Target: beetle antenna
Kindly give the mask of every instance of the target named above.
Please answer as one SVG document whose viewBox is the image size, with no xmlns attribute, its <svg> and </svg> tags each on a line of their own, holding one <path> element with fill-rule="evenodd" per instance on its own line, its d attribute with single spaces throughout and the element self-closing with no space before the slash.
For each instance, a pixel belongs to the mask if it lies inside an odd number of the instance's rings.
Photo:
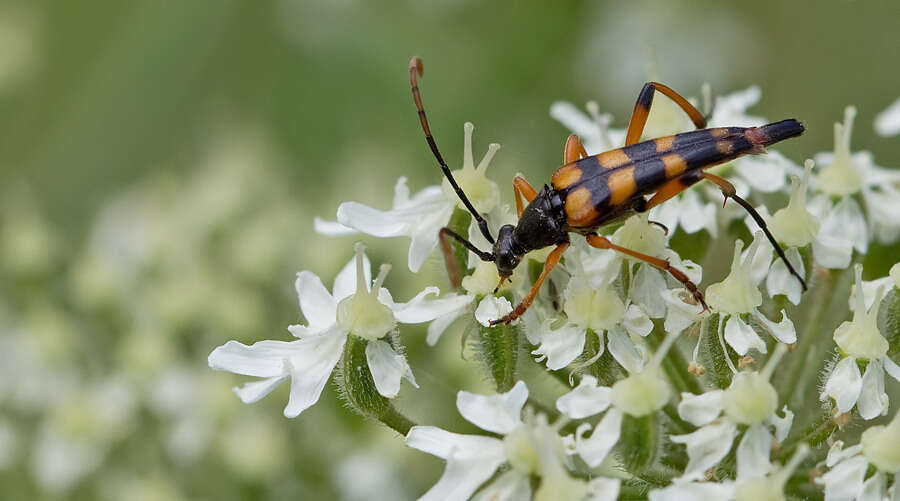
<svg viewBox="0 0 900 501">
<path fill-rule="evenodd" d="M 426 140 L 433 154 L 440 165 L 441 169 L 456 193 L 466 207 L 476 220 L 480 231 L 492 245 L 495 241 L 488 229 L 487 223 L 483 217 L 479 214 L 463 191 L 458 185 L 440 152 L 431 133 L 424 109 L 417 81 L 417 76 L 423 76 L 423 66 L 422 61 L 417 55 L 410 60 L 409 71 L 411 88 L 421 125 L 425 135 Z"/>
</svg>

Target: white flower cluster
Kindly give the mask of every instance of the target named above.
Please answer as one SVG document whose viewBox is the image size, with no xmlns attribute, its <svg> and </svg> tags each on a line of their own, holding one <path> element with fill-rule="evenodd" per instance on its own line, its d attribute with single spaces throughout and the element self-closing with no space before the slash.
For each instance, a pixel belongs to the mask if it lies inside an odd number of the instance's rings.
<svg viewBox="0 0 900 501">
<path fill-rule="evenodd" d="M 496 267 L 453 243 L 465 292 L 443 294 L 431 285 L 405 303 L 396 303 L 383 284 L 389 267 L 383 264 L 375 280 L 361 244 L 328 291 L 312 271 L 298 273 L 296 288 L 306 325 L 289 326 L 293 341 L 227 342 L 209 354 L 210 367 L 260 378 L 234 390 L 244 402 L 255 402 L 289 379 L 292 385 L 284 415 L 293 418 L 316 402 L 332 374 L 349 407 L 404 434 L 408 445 L 446 460 L 444 475 L 420 499 L 615 499 L 622 493 L 654 499 L 784 499 L 824 489 L 826 499 L 900 497 L 897 476 L 888 488 L 888 476 L 900 471 L 898 421 L 863 432 L 860 445 L 844 449 L 830 434 L 855 419 L 868 420 L 890 413 L 884 373 L 900 381 L 900 369 L 892 358 L 900 349 L 900 322 L 900 264 L 887 277 L 864 283 L 859 262 L 873 240 L 893 246 L 900 238 L 900 172 L 877 167 L 868 152 L 850 152 L 850 137 L 855 109 L 848 106 L 843 123 L 835 124 L 835 152 L 817 154 L 802 167 L 776 152 L 740 159 L 715 169 L 757 206 L 795 269 L 812 285 L 806 294 L 754 222 L 735 204 L 721 204 L 721 194 L 701 184 L 645 214 L 631 217 L 607 237 L 616 245 L 667 261 L 696 284 L 711 278 L 705 288 L 707 311 L 679 281 L 647 263 L 610 250 L 597 250 L 576 238 L 526 313 L 511 326 L 490 326 L 524 298 L 547 253 L 530 253 L 500 290 Z M 457 392 L 458 413 L 483 431 L 469 435 L 415 423 L 415 409 L 402 414 L 396 406 L 402 378 L 418 388 L 403 345 L 419 342 L 398 326 L 428 322 L 426 345 L 434 345 L 451 324 L 467 324 L 469 344 L 497 387 L 496 396 Z M 446 181 L 411 195 L 405 177 L 396 182 L 393 206 L 385 212 L 353 201 L 339 205 L 336 222 L 316 220 L 319 233 L 410 237 L 408 268 L 417 272 L 439 244 L 438 231 L 447 225 L 482 249 L 487 246 Z M 513 221 L 486 169 L 500 146 L 493 144 L 477 167 L 472 157 L 472 124 L 466 123 L 463 166 L 453 174 L 493 229 Z M 555 103 L 550 114 L 581 136 L 589 154 L 623 145 L 624 131 L 608 128 L 613 119 L 589 102 L 587 116 L 568 103 Z M 717 99 L 710 126 L 759 126 L 766 120 L 745 114 L 762 93 L 755 87 Z M 677 113 L 653 113 L 646 129 L 656 135 L 681 133 L 686 121 Z M 855 273 L 855 294 L 845 310 L 836 285 Z M 535 377 L 533 388 L 556 388 L 553 396 L 532 395 L 522 379 Z M 772 216 L 761 203 L 763 197 L 783 204 Z M 887 327 L 878 319 L 882 307 L 896 320 Z M 821 372 L 824 382 L 817 396 L 801 390 L 817 384 Z M 832 360 L 814 355 L 834 346 Z M 800 471 L 812 481 L 794 481 Z M 660 97 L 655 107 L 670 106 Z"/>
</svg>

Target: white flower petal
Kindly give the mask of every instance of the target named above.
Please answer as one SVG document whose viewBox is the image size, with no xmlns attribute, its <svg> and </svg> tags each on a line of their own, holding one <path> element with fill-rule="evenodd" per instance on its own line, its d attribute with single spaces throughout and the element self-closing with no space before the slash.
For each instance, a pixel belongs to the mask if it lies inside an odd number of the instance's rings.
<svg viewBox="0 0 900 501">
<path fill-rule="evenodd" d="M 887 487 L 887 483 L 886 474 L 877 470 L 876 473 L 864 482 L 861 490 L 857 499 L 857 501 L 880 501 L 884 500 Z"/>
<path fill-rule="evenodd" d="M 289 342 L 270 340 L 261 341 L 249 346 L 232 340 L 212 351 L 208 358 L 209 367 L 216 370 L 222 370 L 243 375 L 268 378 L 284 376 L 284 361 L 308 349 L 302 340 Z"/>
<path fill-rule="evenodd" d="M 472 499 L 472 501 L 515 501 L 532 499 L 532 493 L 529 477 L 514 469 L 510 469 L 500 475 L 487 486 L 479 491 Z"/>
<path fill-rule="evenodd" d="M 884 365 L 884 370 L 893 378 L 900 383 L 900 367 L 888 357 L 886 356 L 881 359 Z"/>
<path fill-rule="evenodd" d="M 787 158 L 775 151 L 771 151 L 764 155 L 743 157 L 733 163 L 737 172 L 750 186 L 755 191 L 766 193 L 773 193 L 786 187 L 785 177 L 786 171 L 785 164 L 792 163 Z"/>
<path fill-rule="evenodd" d="M 735 350 L 738 355 L 743 356 L 752 348 L 757 350 L 762 353 L 766 353 L 766 345 L 751 326 L 747 325 L 738 315 L 731 315 L 726 322 L 724 332 L 724 336 L 727 343 Z"/>
<path fill-rule="evenodd" d="M 343 299 L 357 292 L 357 269 L 356 258 L 355 256 L 337 273 L 333 286 L 333 296 L 335 301 L 339 302 Z M 366 289 L 370 290 L 372 285 L 371 264 L 367 255 L 362 252 L 364 281 L 366 285 Z"/>
<path fill-rule="evenodd" d="M 796 331 L 793 322 L 787 317 L 785 309 L 781 311 L 782 319 L 777 323 L 770 320 L 759 312 L 755 308 L 751 313 L 780 343 L 791 344 L 797 341 Z"/>
<path fill-rule="evenodd" d="M 641 307 L 635 304 L 631 304 L 627 309 L 623 321 L 623 325 L 630 334 L 644 337 L 648 335 L 652 332 L 654 325 L 650 318 Z M 662 307 L 665 308 L 665 302 Z"/>
<path fill-rule="evenodd" d="M 764 476 L 773 469 L 769 458 L 771 447 L 771 437 L 765 425 L 759 424 L 748 427 L 737 449 L 737 480 Z"/>
<path fill-rule="evenodd" d="M 735 495 L 735 482 L 727 481 L 721 483 L 707 482 L 688 482 L 677 479 L 667 487 L 660 489 L 656 489 L 649 492 L 649 501 L 684 501 L 707 500 L 720 500 L 733 499 Z"/>
<path fill-rule="evenodd" d="M 900 134 L 900 97 L 884 110 L 877 114 L 874 121 L 874 130 L 880 135 L 885 137 Z"/>
<path fill-rule="evenodd" d="M 834 398 L 839 412 L 848 412 L 855 404 L 862 390 L 862 379 L 854 357 L 846 357 L 836 364 L 828 378 L 823 391 L 820 397 L 823 400 L 828 397 Z"/>
<path fill-rule="evenodd" d="M 426 343 L 430 346 L 434 346 L 438 341 L 440 337 L 446 330 L 454 322 L 468 310 L 468 308 L 464 308 L 459 310 L 450 312 L 437 318 L 429 324 L 427 330 Z"/>
<path fill-rule="evenodd" d="M 868 246 L 868 235 L 866 222 L 861 209 L 853 197 L 844 197 L 820 218 L 820 232 L 816 239 L 813 243 L 817 261 L 825 267 L 834 268 L 841 268 L 849 265 L 849 256 L 845 265 L 842 258 L 847 255 L 852 254 L 852 247 L 861 253 L 865 253 Z M 848 244 L 851 248 L 847 249 Z"/>
<path fill-rule="evenodd" d="M 485 436 L 460 434 L 449 432 L 433 426 L 412 426 L 406 437 L 406 444 L 411 447 L 441 458 L 446 459 L 453 455 L 459 458 L 485 455 L 498 457 L 501 461 L 505 458 L 502 440 Z"/>
<path fill-rule="evenodd" d="M 588 484 L 589 495 L 586 501 L 614 501 L 618 499 L 621 483 L 621 479 L 615 478 L 597 477 L 590 480 Z"/>
<path fill-rule="evenodd" d="M 344 202 L 338 207 L 337 216 L 339 223 L 363 233 L 382 238 L 407 235 L 409 226 L 409 217 L 399 217 L 391 211 L 382 211 L 357 202 Z"/>
<path fill-rule="evenodd" d="M 457 406 L 461 415 L 467 420 L 485 430 L 500 434 L 505 434 L 510 432 L 521 423 L 521 412 L 528 396 L 528 390 L 524 382 L 518 381 L 509 392 L 489 396 L 460 391 L 457 395 Z"/>
<path fill-rule="evenodd" d="M 546 364 L 549 370 L 558 370 L 564 368 L 581 355 L 584 350 L 586 329 L 570 323 L 566 324 L 555 330 L 549 329 L 552 321 L 548 319 L 542 326 L 541 345 L 531 353 L 546 358 Z M 602 333 L 598 333 L 601 338 L 602 347 Z"/>
<path fill-rule="evenodd" d="M 598 133 L 596 123 L 587 115 L 570 102 L 562 101 L 557 101 L 551 104 L 550 111 L 550 116 L 559 122 L 568 129 L 580 137 L 594 136 Z"/>
<path fill-rule="evenodd" d="M 777 295 L 785 295 L 791 303 L 795 305 L 799 304 L 802 294 L 802 287 L 798 279 L 790 273 L 784 262 L 780 259 L 776 259 L 773 263 L 766 278 L 766 284 L 767 292 L 770 297 L 774 297 Z M 801 276 L 805 276 L 805 268 L 801 257 L 797 248 L 791 247 L 785 251 L 786 256 L 790 262 Z"/>
<path fill-rule="evenodd" d="M 327 290 L 318 276 L 308 271 L 298 273 L 295 285 L 298 296 L 300 308 L 307 320 L 311 330 L 319 331 L 335 324 L 337 302 Z"/>
<path fill-rule="evenodd" d="M 686 190 L 680 199 L 679 224 L 684 231 L 689 234 L 695 233 L 704 229 L 710 234 L 712 238 L 716 238 L 718 231 L 718 225 L 716 217 L 716 206 L 712 203 L 702 201 L 696 190 Z"/>
<path fill-rule="evenodd" d="M 866 420 L 873 419 L 879 416 L 886 415 L 889 407 L 889 401 L 888 396 L 885 392 L 884 381 L 884 370 L 880 360 L 871 360 L 867 366 L 861 382 L 861 390 L 857 404 L 857 408 L 862 418 Z"/>
<path fill-rule="evenodd" d="M 573 390 L 557 399 L 556 404 L 557 409 L 570 418 L 575 419 L 582 419 L 602 412 L 608 408 L 610 404 L 610 399 L 611 389 L 603 386 L 598 386 L 596 378 L 588 375 L 584 375 L 579 385 Z"/>
<path fill-rule="evenodd" d="M 816 263 L 826 268 L 833 269 L 844 269 L 848 267 L 852 258 L 853 246 L 853 242 L 847 238 L 839 235 L 825 234 L 821 231 L 812 244 L 814 256 Z"/>
<path fill-rule="evenodd" d="M 587 423 L 580 424 L 576 431 L 576 451 L 589 467 L 599 466 L 605 459 L 620 437 L 623 414 L 615 408 L 610 408 L 594 429 L 590 437 L 584 438 L 585 433 L 591 426 Z"/>
<path fill-rule="evenodd" d="M 863 196 L 867 211 L 868 219 L 872 233 L 872 237 L 883 243 L 893 244 L 900 236 L 900 221 L 897 216 L 900 211 L 900 192 L 891 185 L 872 185 L 880 187 L 877 191 L 866 186 L 863 187 Z"/>
<path fill-rule="evenodd" d="M 759 241 L 757 248 L 753 256 L 753 259 L 750 264 L 750 277 L 754 285 L 759 285 L 768 273 L 774 252 L 773 248 L 764 235 L 762 231 L 758 230 L 755 222 L 753 226 L 747 226 L 754 232 L 754 241 Z M 742 252 L 741 262 L 746 261 L 747 255 L 750 249 L 750 246 Z M 767 210 L 763 211 L 764 207 L 760 207 L 760 212 L 766 212 L 765 218 L 768 217 Z"/>
<path fill-rule="evenodd" d="M 863 456 L 857 456 L 841 462 L 821 477 L 815 480 L 817 483 L 825 485 L 825 497 L 830 501 L 846 500 L 849 501 L 856 499 L 862 488 L 865 474 L 868 467 L 868 462 Z"/>
<path fill-rule="evenodd" d="M 513 308 L 509 301 L 504 297 L 496 297 L 492 295 L 486 295 L 478 305 L 475 311 L 475 318 L 482 326 L 489 327 L 491 321 L 499 319 L 512 312 Z"/>
<path fill-rule="evenodd" d="M 488 455 L 482 456 L 468 457 L 464 459 L 459 459 L 454 454 L 448 458 L 444 472 L 438 482 L 421 497 L 418 501 L 461 501 L 468 500 L 477 489 L 486 481 L 491 478 L 505 458 Z"/>
<path fill-rule="evenodd" d="M 418 221 L 412 228 L 411 241 L 409 250 L 408 261 L 408 266 L 411 271 L 415 272 L 419 271 L 428 257 L 438 244 L 440 229 L 448 223 L 454 209 L 454 205 L 448 204 L 436 212 L 426 213 L 422 214 L 422 219 Z"/>
<path fill-rule="evenodd" d="M 329 236 L 343 236 L 357 234 L 358 232 L 352 228 L 347 227 L 340 223 L 335 221 L 327 221 L 315 216 L 314 221 L 314 229 L 316 233 Z"/>
<path fill-rule="evenodd" d="M 664 326 L 665 330 L 670 334 L 678 334 L 688 327 L 699 321 L 703 308 L 701 304 L 689 304 L 683 301 L 680 296 L 679 289 L 667 289 L 660 293 L 667 305 L 667 311 Z"/>
<path fill-rule="evenodd" d="M 247 383 L 240 387 L 233 388 L 233 390 L 241 400 L 242 402 L 247 404 L 256 402 L 270 393 L 281 384 L 289 378 L 289 373 L 283 375 L 264 379 L 260 381 L 255 381 Z"/>
<path fill-rule="evenodd" d="M 647 264 L 640 264 L 637 268 L 632 285 L 629 290 L 629 296 L 633 301 L 641 306 L 648 316 L 655 318 L 662 318 L 666 313 L 665 303 L 660 294 L 660 292 L 667 289 L 666 283 L 666 279 L 660 271 Z"/>
<path fill-rule="evenodd" d="M 671 440 L 676 443 L 686 444 L 689 461 L 682 478 L 686 480 L 702 479 L 706 470 L 719 463 L 731 449 L 736 432 L 735 424 L 728 420 L 721 420 L 720 422 L 707 425 L 690 434 L 684 435 L 671 435 Z"/>
<path fill-rule="evenodd" d="M 406 379 L 415 387 L 419 388 L 405 357 L 395 352 L 393 348 L 386 342 L 378 340 L 369 341 L 365 351 L 368 365 L 376 388 L 381 395 L 387 398 L 394 398 L 398 395 L 402 377 Z"/>
<path fill-rule="evenodd" d="M 288 403 L 284 410 L 284 416 L 294 418 L 317 401 L 335 366 L 341 355 L 347 336 L 342 335 L 323 335 L 304 339 L 294 342 L 304 344 L 305 350 L 289 359 L 291 370 L 291 389 Z"/>
<path fill-rule="evenodd" d="M 787 436 L 793 423 L 794 413 L 785 405 L 782 410 L 784 417 L 780 417 L 776 414 L 774 414 L 770 417 L 768 422 L 775 428 L 775 437 L 778 442 L 783 442 Z"/>
<path fill-rule="evenodd" d="M 876 298 L 884 298 L 887 292 L 893 288 L 894 284 L 892 278 L 888 276 L 882 278 L 870 281 L 862 281 L 862 287 L 864 304 L 867 311 L 871 309 L 874 303 Z M 857 291 L 855 285 L 851 288 L 851 292 L 848 300 L 848 304 L 850 311 L 855 311 L 856 307 L 856 297 Z"/>
<path fill-rule="evenodd" d="M 641 353 L 637 348 L 634 343 L 621 327 L 617 326 L 608 332 L 608 348 L 610 352 L 619 364 L 631 374 L 640 372 L 644 365 L 644 361 Z"/>
<path fill-rule="evenodd" d="M 724 408 L 723 400 L 724 390 L 714 390 L 698 395 L 687 393 L 681 393 L 681 401 L 678 406 L 678 413 L 681 418 L 696 426 L 702 426 L 708 424 L 718 417 Z"/>
<path fill-rule="evenodd" d="M 437 287 L 428 287 L 406 303 L 398 303 L 391 306 L 398 322 L 406 324 L 427 322 L 451 313 L 464 311 L 474 298 L 473 296 L 451 294 L 442 298 L 428 299 L 428 295 L 438 295 L 440 291 Z"/>
<path fill-rule="evenodd" d="M 708 127 L 729 127 L 733 126 L 746 127 L 755 127 L 763 125 L 767 122 L 764 118 L 747 115 L 747 109 L 757 104 L 761 97 L 761 90 L 758 86 L 754 85 L 744 89 L 722 96 L 716 97 L 712 115 L 708 123 Z"/>
<path fill-rule="evenodd" d="M 826 466 L 830 468 L 845 459 L 859 454 L 862 450 L 862 445 L 860 444 L 843 449 L 844 442 L 840 440 L 836 440 L 829 449 L 826 459 Z"/>
</svg>

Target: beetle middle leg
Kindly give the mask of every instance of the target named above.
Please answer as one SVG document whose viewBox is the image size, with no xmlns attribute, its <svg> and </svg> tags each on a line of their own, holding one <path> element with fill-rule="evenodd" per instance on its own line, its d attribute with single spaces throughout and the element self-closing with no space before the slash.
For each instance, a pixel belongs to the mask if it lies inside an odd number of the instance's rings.
<svg viewBox="0 0 900 501">
<path fill-rule="evenodd" d="M 523 210 L 524 210 L 521 198 L 524 197 L 529 204 L 537 195 L 536 190 L 522 177 L 517 175 L 513 181 L 514 196 L 516 204 L 518 217 L 521 217 Z"/>
<path fill-rule="evenodd" d="M 646 123 L 656 90 L 665 95 L 682 108 L 692 121 L 698 130 L 706 127 L 707 121 L 703 114 L 686 99 L 668 86 L 655 82 L 648 82 L 643 87 L 637 99 L 627 132 L 625 146 L 634 144 L 639 141 Z"/>
<path fill-rule="evenodd" d="M 543 282 L 552 270 L 559 262 L 564 252 L 569 246 L 569 242 L 563 242 L 558 245 L 549 255 L 545 262 L 544 266 L 541 273 L 527 294 L 512 312 L 501 318 L 490 322 L 491 326 L 503 323 L 509 323 L 521 316 L 530 307 L 540 288 Z"/>
<path fill-rule="evenodd" d="M 586 235 L 587 242 L 592 246 L 599 249 L 611 249 L 647 263 L 659 269 L 667 272 L 684 285 L 691 293 L 696 301 L 702 305 L 705 311 L 709 309 L 701 293 L 698 288 L 685 273 L 671 266 L 668 259 L 661 259 L 632 250 L 615 244 L 606 237 L 595 234 Z"/>
</svg>

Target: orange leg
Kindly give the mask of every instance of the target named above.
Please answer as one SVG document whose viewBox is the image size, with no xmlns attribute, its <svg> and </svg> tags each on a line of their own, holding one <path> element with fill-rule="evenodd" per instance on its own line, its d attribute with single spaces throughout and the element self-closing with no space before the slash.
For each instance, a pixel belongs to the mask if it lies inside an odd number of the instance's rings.
<svg viewBox="0 0 900 501">
<path fill-rule="evenodd" d="M 634 144 L 639 141 L 646 123 L 656 90 L 667 96 L 684 110 L 693 122 L 697 129 L 701 129 L 706 127 L 706 118 L 688 101 L 674 90 L 662 84 L 655 82 L 648 82 L 644 86 L 639 94 L 627 132 L 625 144 L 626 146 Z"/>
<path fill-rule="evenodd" d="M 513 181 L 514 192 L 514 196 L 516 204 L 518 217 L 520 217 L 524 209 L 521 198 L 524 197 L 529 204 L 538 194 L 535 190 L 525 179 L 520 176 L 516 176 Z"/>
<path fill-rule="evenodd" d="M 588 155 L 579 137 L 575 134 L 570 134 L 567 139 L 565 145 L 564 152 L 563 165 L 568 164 L 588 156 Z"/>
<path fill-rule="evenodd" d="M 491 321 L 492 326 L 502 323 L 509 323 L 521 316 L 530 307 L 540 288 L 543 282 L 552 270 L 559 262 L 563 253 L 570 246 L 569 242 L 565 242 L 558 245 L 549 255 L 545 263 L 541 273 L 525 297 L 513 311 L 500 319 Z"/>
<path fill-rule="evenodd" d="M 743 207 L 751 216 L 763 232 L 772 245 L 780 259 L 784 262 L 789 271 L 799 280 L 804 291 L 808 289 L 804 280 L 787 259 L 783 251 L 772 234 L 770 232 L 764 220 L 751 204 L 736 194 L 736 189 L 729 181 L 713 174 L 705 172 L 700 172 L 699 176 L 716 184 L 720 189 L 725 197 L 725 202 L 730 198 Z"/>
<path fill-rule="evenodd" d="M 703 305 L 704 310 L 708 310 L 702 294 L 694 283 L 681 271 L 671 266 L 667 259 L 662 259 L 651 256 L 614 244 L 608 238 L 595 234 L 585 236 L 589 244 L 596 248 L 614 250 L 645 262 L 661 270 L 668 272 L 686 287 L 690 291 L 697 302 Z"/>
<path fill-rule="evenodd" d="M 648 200 L 644 206 L 639 208 L 638 212 L 643 212 L 651 209 L 674 197 L 702 179 L 702 172 L 698 171 L 691 171 L 677 178 L 668 181 Z"/>
</svg>

